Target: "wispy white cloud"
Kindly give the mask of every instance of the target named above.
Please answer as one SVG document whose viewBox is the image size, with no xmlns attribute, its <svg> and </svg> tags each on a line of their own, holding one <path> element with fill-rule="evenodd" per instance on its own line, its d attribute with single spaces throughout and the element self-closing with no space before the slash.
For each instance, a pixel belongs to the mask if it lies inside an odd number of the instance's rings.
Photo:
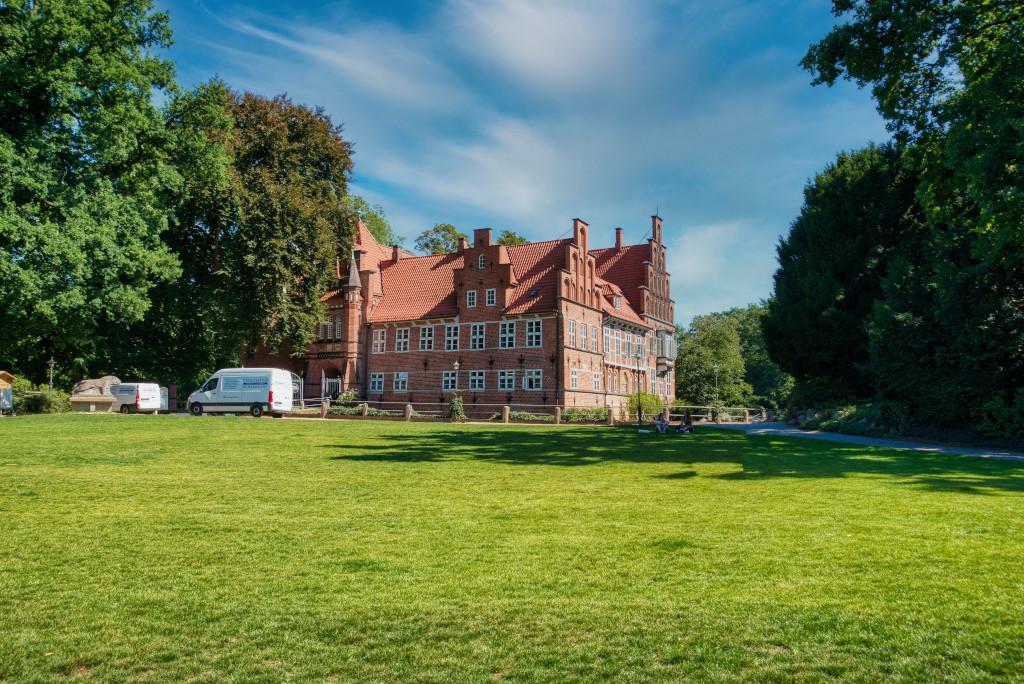
<svg viewBox="0 0 1024 684">
<path fill-rule="evenodd" d="M 217 7 L 215 29 L 194 26 L 193 33 L 216 45 L 213 70 L 232 84 L 270 94 L 286 91 L 297 101 L 325 106 L 356 146 L 356 187 L 386 207 L 396 231 L 411 238 L 440 220 L 468 231 L 478 226 L 510 227 L 532 239 L 550 239 L 566 229 L 575 215 L 590 221 L 597 239 L 621 224 L 631 242 L 643 239 L 656 206 L 665 218 L 679 322 L 686 324 L 691 314 L 743 305 L 769 294 L 776 239 L 799 209 L 803 182 L 840 150 L 886 136 L 866 94 L 843 87 L 814 91 L 796 64 L 807 43 L 827 28 L 828 8 L 805 0 L 725 0 L 711 5 L 701 0 L 630 2 L 623 0 L 449 0 L 401 25 L 382 15 L 323 14 L 316 22 L 276 10 Z"/>
</svg>

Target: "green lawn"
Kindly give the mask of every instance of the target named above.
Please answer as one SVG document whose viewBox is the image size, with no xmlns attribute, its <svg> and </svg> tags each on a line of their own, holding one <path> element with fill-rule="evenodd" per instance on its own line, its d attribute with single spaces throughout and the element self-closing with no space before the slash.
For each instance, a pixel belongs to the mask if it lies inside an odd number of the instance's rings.
<svg viewBox="0 0 1024 684">
<path fill-rule="evenodd" d="M 635 428 L 459 425 L 424 423 L 75 415 L 0 419 L 0 681 L 282 681 L 724 681 L 1020 681 L 1024 667 L 1024 463 L 884 450 L 706 429 L 693 436 L 637 435 Z"/>
</svg>

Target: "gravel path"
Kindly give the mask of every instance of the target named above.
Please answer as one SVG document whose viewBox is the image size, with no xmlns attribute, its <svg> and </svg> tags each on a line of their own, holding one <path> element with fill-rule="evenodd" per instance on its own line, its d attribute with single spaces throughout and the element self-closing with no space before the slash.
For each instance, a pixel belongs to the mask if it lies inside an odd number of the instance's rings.
<svg viewBox="0 0 1024 684">
<path fill-rule="evenodd" d="M 888 439 L 857 436 L 826 432 L 806 430 L 780 422 L 745 424 L 700 424 L 699 429 L 714 428 L 737 430 L 756 435 L 778 435 L 856 444 L 867 446 L 973 456 L 987 458 L 1024 461 L 1024 453 L 998 449 L 975 448 L 895 439 Z"/>
</svg>

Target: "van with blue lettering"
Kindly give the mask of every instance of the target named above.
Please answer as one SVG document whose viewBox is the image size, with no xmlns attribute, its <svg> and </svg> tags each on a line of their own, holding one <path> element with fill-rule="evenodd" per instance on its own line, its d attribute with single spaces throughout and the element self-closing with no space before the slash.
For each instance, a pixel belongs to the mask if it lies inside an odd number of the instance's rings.
<svg viewBox="0 0 1024 684">
<path fill-rule="evenodd" d="M 200 416 L 204 413 L 235 413 L 248 412 L 254 417 L 260 417 L 265 413 L 278 417 L 293 411 L 293 391 L 292 374 L 285 370 L 269 368 L 238 368 L 218 370 L 195 392 L 189 395 L 187 403 L 189 412 L 194 416 Z"/>
</svg>

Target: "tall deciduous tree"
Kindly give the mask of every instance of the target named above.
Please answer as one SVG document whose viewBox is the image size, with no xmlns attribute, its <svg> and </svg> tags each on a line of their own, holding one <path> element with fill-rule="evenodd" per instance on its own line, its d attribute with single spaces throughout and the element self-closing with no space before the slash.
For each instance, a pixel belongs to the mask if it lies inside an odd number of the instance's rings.
<svg viewBox="0 0 1024 684">
<path fill-rule="evenodd" d="M 213 81 L 174 102 L 169 111 L 171 127 L 181 138 L 179 164 L 187 170 L 186 183 L 166 240 L 182 261 L 184 276 L 160 290 L 160 306 L 150 323 L 178 351 L 166 359 L 164 371 L 183 382 L 194 381 L 216 366 L 237 361 L 241 345 L 301 349 L 309 342 L 325 312 L 319 299 L 335 280 L 335 260 L 350 246 L 354 215 L 344 206 L 344 195 L 351 169 L 351 147 L 322 109 L 296 105 L 284 96 L 270 99 L 248 93 L 238 94 Z"/>
<path fill-rule="evenodd" d="M 436 254 L 449 253 L 457 251 L 459 238 L 469 238 L 466 234 L 460 232 L 450 224 L 436 224 L 433 228 L 425 231 L 418 237 L 415 244 L 418 251 L 429 254 Z"/>
<path fill-rule="evenodd" d="M 779 267 L 774 277 L 774 295 L 762 324 L 768 351 L 779 366 L 797 380 L 810 401 L 825 393 L 838 397 L 869 397 L 874 391 L 874 377 L 871 371 L 867 319 L 881 293 L 882 283 L 894 258 L 922 239 L 923 219 L 915 195 L 919 181 L 896 146 L 885 145 L 842 154 L 804 189 L 805 200 L 800 215 L 777 247 Z"/>
<path fill-rule="evenodd" d="M 714 366 L 718 365 L 718 405 L 731 406 L 740 405 L 750 392 L 750 386 L 743 380 L 745 370 L 740 339 L 735 318 L 713 315 L 695 317 L 686 331 L 677 326 L 678 353 L 676 361 L 676 397 L 688 405 L 712 405 L 715 400 L 716 390 Z"/>
<path fill-rule="evenodd" d="M 160 112 L 150 103 L 154 91 L 173 91 L 173 65 L 152 53 L 171 44 L 167 14 L 153 12 L 150 0 L 112 0 L 101 4 L 79 0 L 49 0 L 0 4 L 0 318 L 0 363 L 39 376 L 50 353 L 76 378 L 96 367 L 97 359 L 109 353 L 108 336 L 143 318 L 150 306 L 150 290 L 180 273 L 174 256 L 159 239 L 166 226 L 169 199 L 181 180 L 169 162 L 169 142 Z"/>
<path fill-rule="evenodd" d="M 751 396 L 743 398 L 745 404 L 767 405 L 771 407 L 785 406 L 793 388 L 793 378 L 786 373 L 770 358 L 764 338 L 762 324 L 767 312 L 768 302 L 749 305 L 745 308 L 735 308 L 718 315 L 735 319 L 740 342 L 741 351 L 744 362 L 744 381 L 751 386 Z"/>
</svg>

